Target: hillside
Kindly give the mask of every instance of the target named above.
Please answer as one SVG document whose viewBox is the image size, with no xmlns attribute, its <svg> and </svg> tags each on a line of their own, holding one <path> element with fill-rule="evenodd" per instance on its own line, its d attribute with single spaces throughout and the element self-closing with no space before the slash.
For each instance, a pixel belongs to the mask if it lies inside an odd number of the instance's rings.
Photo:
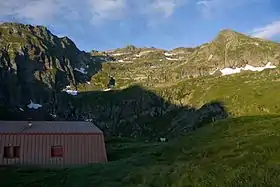
<svg viewBox="0 0 280 187">
<path fill-rule="evenodd" d="M 76 114 L 83 115 L 95 121 L 103 129 L 109 132 L 115 131 L 116 135 L 151 136 L 157 136 L 161 135 L 172 136 L 178 132 L 182 132 L 189 127 L 198 126 L 202 123 L 224 118 L 228 116 L 268 115 L 273 114 L 279 114 L 280 102 L 276 94 L 280 91 L 279 82 L 280 75 L 278 68 L 271 70 L 265 70 L 261 72 L 245 72 L 237 74 L 225 76 L 209 76 L 184 80 L 178 83 L 168 86 L 155 88 L 141 87 L 132 87 L 122 90 L 114 90 L 106 92 L 99 91 L 82 93 L 76 97 L 70 97 L 67 101 L 71 103 L 76 110 Z M 67 110 L 65 107 L 60 110 Z M 88 111 L 92 111 L 89 115 Z"/>
<path fill-rule="evenodd" d="M 25 120 L 30 117 L 34 120 L 80 120 L 91 121 L 104 131 L 108 153 L 109 163 L 102 165 L 92 165 L 80 168 L 54 169 L 0 167 L 1 186 L 65 186 L 69 187 L 84 186 L 112 187 L 141 186 L 145 187 L 186 186 L 279 186 L 279 142 L 280 102 L 278 95 L 280 89 L 280 71 L 279 67 L 280 57 L 280 44 L 247 36 L 230 30 L 222 30 L 212 41 L 194 48 L 179 47 L 170 51 L 149 47 L 141 48 L 131 45 L 113 50 L 84 52 L 79 50 L 68 37 L 59 38 L 42 26 L 34 26 L 15 23 L 2 23 L 0 29 L 0 120 Z M 159 138 L 167 138 L 168 142 L 159 142 Z"/>
<path fill-rule="evenodd" d="M 107 82 L 106 78 L 109 74 L 115 77 L 118 87 L 121 88 L 131 84 L 140 83 L 150 87 L 154 87 L 160 85 L 164 85 L 174 83 L 189 78 L 204 76 L 211 74 L 216 71 L 228 68 L 244 67 L 246 65 L 250 65 L 256 67 L 263 67 L 269 62 L 277 66 L 279 65 L 280 57 L 280 44 L 256 38 L 252 38 L 237 32 L 229 30 L 222 30 L 213 40 L 195 48 L 178 48 L 168 51 L 162 49 L 148 48 L 138 48 L 134 46 L 127 46 L 126 48 L 118 49 L 105 53 L 112 56 L 117 60 L 103 64 L 102 71 L 92 77 L 93 84 L 86 87 L 97 88 L 105 88 Z"/>
<path fill-rule="evenodd" d="M 150 186 L 157 187 L 178 186 L 176 187 L 196 186 L 279 186 L 280 178 L 279 158 L 280 150 L 278 145 L 279 139 L 279 125 L 280 120 L 279 116 L 254 116 L 250 117 L 241 117 L 213 123 L 185 136 L 173 141 L 166 143 L 148 143 L 131 141 L 125 140 L 113 143 L 109 143 L 109 156 L 113 161 L 105 165 L 96 165 L 80 168 L 76 168 L 61 170 L 50 169 L 46 170 L 41 169 L 15 168 L 0 168 L 1 182 L 4 186 L 44 186 L 59 187 L 92 186 L 105 187 L 109 186 L 120 187 L 129 187 L 133 186 L 146 187 Z"/>
<path fill-rule="evenodd" d="M 160 136 L 174 137 L 193 130 L 207 123 L 232 116 L 260 115 L 265 114 L 278 114 L 277 96 L 271 102 L 269 100 L 278 88 L 278 71 L 280 45 L 273 42 L 249 37 L 231 30 L 222 30 L 213 41 L 194 48 L 178 48 L 168 51 L 151 47 L 141 48 L 132 45 L 109 51 L 98 51 L 84 52 L 79 50 L 68 37 L 58 38 L 43 26 L 34 26 L 15 23 L 4 23 L 0 25 L 1 40 L 0 69 L 1 75 L 0 84 L 1 88 L 0 93 L 0 120 L 25 120 L 30 117 L 34 120 L 91 120 L 103 130 L 107 136 L 142 137 L 154 139 Z M 231 71 L 242 72 L 234 75 L 222 76 L 224 71 Z M 271 70 L 264 70 L 267 62 L 271 62 L 267 66 Z M 258 72 L 243 72 L 247 70 L 255 70 Z"/>
</svg>

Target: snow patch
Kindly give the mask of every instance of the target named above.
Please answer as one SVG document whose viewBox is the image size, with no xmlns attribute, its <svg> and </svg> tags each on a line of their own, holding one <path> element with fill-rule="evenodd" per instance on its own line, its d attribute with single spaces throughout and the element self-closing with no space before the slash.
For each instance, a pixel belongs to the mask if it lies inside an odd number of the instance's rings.
<svg viewBox="0 0 280 187">
<path fill-rule="evenodd" d="M 34 101 L 30 100 L 30 104 L 29 104 L 26 106 L 30 109 L 37 109 L 42 107 L 42 105 L 34 103 L 32 102 Z"/>
<path fill-rule="evenodd" d="M 168 57 L 173 56 L 173 54 L 171 53 L 165 52 L 164 55 Z"/>
<path fill-rule="evenodd" d="M 167 57 L 166 60 L 173 61 L 178 61 L 180 59 L 170 58 Z"/>
<path fill-rule="evenodd" d="M 162 142 L 166 142 L 166 138 L 161 138 L 160 136 L 160 141 Z"/>
<path fill-rule="evenodd" d="M 87 74 L 87 70 L 86 72 L 84 67 L 83 69 L 81 66 L 81 68 L 77 69 L 79 68 L 75 68 L 73 69 L 83 74 Z"/>
<path fill-rule="evenodd" d="M 277 67 L 273 65 L 271 65 L 271 62 L 269 62 L 263 67 L 256 67 L 249 65 L 244 66 L 246 67 L 236 68 L 225 68 L 219 71 L 223 74 L 221 75 L 227 75 L 239 73 L 242 71 L 258 71 L 258 72 L 262 71 L 266 69 L 274 69 Z"/>
<path fill-rule="evenodd" d="M 58 117 L 57 116 L 56 114 L 51 114 L 50 112 L 50 115 L 54 118 Z"/>
<path fill-rule="evenodd" d="M 114 56 L 119 56 L 127 54 L 128 53 L 115 53 L 110 55 Z"/>
<path fill-rule="evenodd" d="M 119 60 L 117 61 L 123 63 L 125 61 L 123 60 Z"/>
<path fill-rule="evenodd" d="M 76 96 L 78 93 L 78 91 L 76 90 L 66 90 L 65 92 L 71 95 Z"/>
<path fill-rule="evenodd" d="M 213 57 L 213 54 L 211 54 L 208 59 L 209 62 Z"/>
<path fill-rule="evenodd" d="M 71 90 L 71 87 L 70 86 L 66 86 L 66 88 L 61 91 L 63 91 L 70 95 L 76 96 L 77 94 L 78 96 L 78 91 L 76 90 Z"/>
<path fill-rule="evenodd" d="M 25 55 L 23 51 L 19 51 L 19 55 L 24 56 Z"/>
<path fill-rule="evenodd" d="M 112 89 L 108 88 L 104 90 L 102 91 L 110 91 Z"/>
</svg>

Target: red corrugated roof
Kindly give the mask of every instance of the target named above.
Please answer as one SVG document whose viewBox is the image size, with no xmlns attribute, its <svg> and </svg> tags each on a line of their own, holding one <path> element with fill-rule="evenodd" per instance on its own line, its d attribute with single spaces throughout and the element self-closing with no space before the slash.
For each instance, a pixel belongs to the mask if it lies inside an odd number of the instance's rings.
<svg viewBox="0 0 280 187">
<path fill-rule="evenodd" d="M 31 121 L 32 124 L 29 128 L 28 123 L 28 121 L 0 121 L 0 133 L 28 133 L 32 134 L 37 133 L 59 133 L 59 134 L 63 133 L 67 133 L 71 134 L 75 133 L 79 134 L 80 133 L 103 133 L 100 129 L 90 122 L 80 121 Z"/>
</svg>

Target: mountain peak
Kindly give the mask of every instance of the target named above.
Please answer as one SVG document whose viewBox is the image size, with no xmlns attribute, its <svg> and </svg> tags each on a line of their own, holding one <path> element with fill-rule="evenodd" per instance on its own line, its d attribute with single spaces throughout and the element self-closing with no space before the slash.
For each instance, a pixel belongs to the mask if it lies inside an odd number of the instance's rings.
<svg viewBox="0 0 280 187">
<path fill-rule="evenodd" d="M 221 30 L 218 34 L 218 38 L 220 36 L 228 38 L 229 37 L 241 36 L 245 36 L 245 35 L 236 31 L 229 29 L 225 29 Z"/>
<path fill-rule="evenodd" d="M 36 25 L 34 26 L 29 24 L 25 24 L 14 22 L 5 22 L 1 24 L 0 25 L 0 29 L 2 30 L 6 30 L 6 32 L 7 32 L 13 35 L 13 34 L 18 35 L 21 33 L 23 33 L 35 35 L 39 35 L 44 36 L 50 35 L 54 36 L 53 35 L 47 28 L 47 27 L 40 25 Z"/>
<path fill-rule="evenodd" d="M 30 24 L 26 24 L 14 22 L 4 22 L 0 24 L 0 26 L 5 27 L 16 27 L 23 28 L 27 28 L 31 29 L 30 28 L 34 29 L 35 28 L 44 30 L 48 30 L 47 27 L 46 27 L 42 25 L 36 25 L 34 26 Z"/>
<path fill-rule="evenodd" d="M 239 40 L 237 39 L 241 37 L 244 38 L 244 37 L 248 38 L 250 37 L 243 34 L 233 30 L 229 29 L 224 29 L 222 30 L 221 30 L 213 41 L 223 42 L 227 42 L 235 40 Z"/>
<path fill-rule="evenodd" d="M 221 30 L 220 30 L 219 34 L 229 34 L 238 33 L 236 31 L 229 29 L 223 29 Z"/>
</svg>

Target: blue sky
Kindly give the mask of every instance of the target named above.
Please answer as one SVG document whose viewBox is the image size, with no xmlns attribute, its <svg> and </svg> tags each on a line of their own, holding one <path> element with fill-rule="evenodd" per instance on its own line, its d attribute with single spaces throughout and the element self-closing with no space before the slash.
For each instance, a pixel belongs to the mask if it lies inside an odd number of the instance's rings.
<svg viewBox="0 0 280 187">
<path fill-rule="evenodd" d="M 120 47 L 131 44 L 141 47 L 155 47 L 167 49 L 171 49 L 177 47 L 189 47 L 196 46 L 214 39 L 220 30 L 225 29 L 231 29 L 257 37 L 274 40 L 280 42 L 280 0 L 78 0 L 8 0 L 4 1 L 0 1 L 0 22 L 13 21 L 47 26 L 54 34 L 61 36 L 67 36 L 72 39 L 81 50 L 89 51 L 93 49 L 98 50 L 107 50 Z"/>
</svg>

